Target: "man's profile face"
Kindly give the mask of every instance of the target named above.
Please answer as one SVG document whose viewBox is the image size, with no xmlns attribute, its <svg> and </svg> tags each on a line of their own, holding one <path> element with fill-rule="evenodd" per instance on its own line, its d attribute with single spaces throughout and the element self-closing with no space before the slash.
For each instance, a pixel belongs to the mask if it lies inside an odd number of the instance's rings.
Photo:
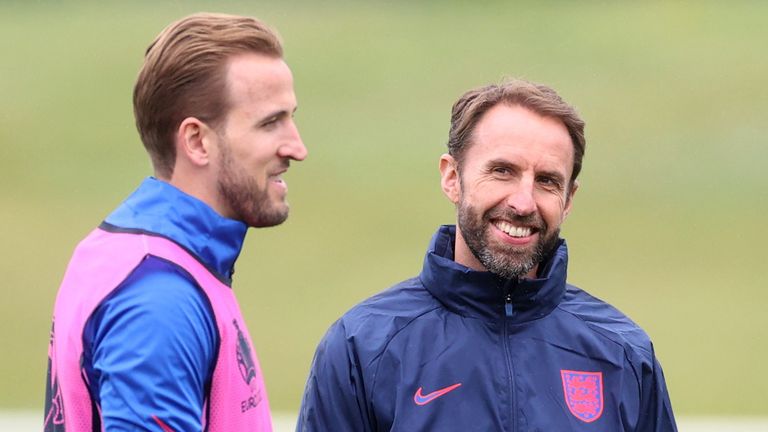
<svg viewBox="0 0 768 432">
<path fill-rule="evenodd" d="M 289 208 L 286 200 L 287 186 L 281 175 L 288 169 L 290 160 L 303 160 L 307 153 L 293 119 L 293 114 L 297 106 L 291 71 L 282 59 L 250 53 L 240 55 L 230 59 L 227 70 L 227 90 L 229 95 L 230 109 L 218 133 L 219 140 L 218 173 L 218 190 L 225 207 L 225 216 L 242 221 L 252 227 L 265 227 L 280 224 L 287 218 Z"/>
<path fill-rule="evenodd" d="M 568 187 L 573 167 L 574 150 L 570 135 L 562 122 L 553 118 L 543 117 L 523 107 L 498 104 L 485 113 L 476 126 L 471 138 L 471 143 L 457 172 L 458 192 L 454 199 L 457 206 L 458 220 L 456 261 L 475 269 L 486 270 L 507 278 L 534 277 L 538 265 L 556 245 L 560 226 L 570 210 L 574 188 Z"/>
</svg>

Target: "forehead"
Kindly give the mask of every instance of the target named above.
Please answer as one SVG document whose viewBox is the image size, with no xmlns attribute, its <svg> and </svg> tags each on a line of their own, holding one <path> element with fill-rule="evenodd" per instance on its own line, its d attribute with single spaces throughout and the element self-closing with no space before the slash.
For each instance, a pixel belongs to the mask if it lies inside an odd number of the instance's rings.
<svg viewBox="0 0 768 432">
<path fill-rule="evenodd" d="M 242 106 L 271 105 L 295 104 L 295 97 L 293 91 L 293 78 L 290 69 L 283 59 L 256 53 L 247 53 L 234 56 L 228 61 L 226 71 L 226 86 L 232 107 Z M 264 106 L 265 111 L 275 107 Z"/>
<path fill-rule="evenodd" d="M 574 151 L 571 137 L 566 127 L 559 119 L 542 116 L 524 107 L 517 105 L 498 104 L 487 111 L 481 118 L 474 129 L 470 142 L 464 158 L 466 162 L 478 164 L 488 160 L 503 159 L 513 163 L 524 162 L 529 164 L 546 165 L 547 169 L 563 170 L 569 178 L 573 167 Z"/>
</svg>

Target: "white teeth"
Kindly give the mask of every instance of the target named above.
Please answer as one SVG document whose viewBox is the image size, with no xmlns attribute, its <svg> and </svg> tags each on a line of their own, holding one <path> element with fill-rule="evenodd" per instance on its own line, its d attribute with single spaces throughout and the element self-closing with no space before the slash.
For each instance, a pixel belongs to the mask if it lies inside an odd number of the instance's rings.
<svg viewBox="0 0 768 432">
<path fill-rule="evenodd" d="M 516 237 L 527 237 L 531 235 L 531 229 L 528 227 L 517 227 L 510 224 L 506 222 L 499 222 L 496 226 L 501 230 L 511 236 Z"/>
</svg>

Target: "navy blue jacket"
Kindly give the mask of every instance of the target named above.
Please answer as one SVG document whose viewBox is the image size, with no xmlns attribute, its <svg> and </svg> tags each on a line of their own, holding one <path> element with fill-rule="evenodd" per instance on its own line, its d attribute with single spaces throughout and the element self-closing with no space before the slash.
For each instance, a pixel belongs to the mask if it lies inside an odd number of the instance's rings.
<svg viewBox="0 0 768 432">
<path fill-rule="evenodd" d="M 420 276 L 409 279 L 357 305 L 334 323 L 318 346 L 307 383 L 297 427 L 298 431 L 511 431 L 518 432 L 607 431 L 676 431 L 675 423 L 661 367 L 655 358 L 652 345 L 645 332 L 614 307 L 566 283 L 567 249 L 564 240 L 534 280 L 502 280 L 490 273 L 474 271 L 452 261 L 455 227 L 443 225 L 433 238 Z"/>
</svg>

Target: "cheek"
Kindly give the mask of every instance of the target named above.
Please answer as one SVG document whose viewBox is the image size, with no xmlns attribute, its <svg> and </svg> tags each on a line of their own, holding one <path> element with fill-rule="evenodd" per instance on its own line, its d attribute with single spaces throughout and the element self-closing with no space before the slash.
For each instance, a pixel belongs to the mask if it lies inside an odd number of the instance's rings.
<svg viewBox="0 0 768 432">
<path fill-rule="evenodd" d="M 555 223 L 558 225 L 565 219 L 566 198 L 561 194 L 557 194 L 549 192 L 542 192 L 537 198 L 537 204 L 538 210 L 543 218 L 550 224 Z"/>
<path fill-rule="evenodd" d="M 470 206 L 477 211 L 484 212 L 496 205 L 489 195 L 481 191 L 469 189 L 471 190 L 464 189 L 461 193 L 458 201 L 460 205 L 465 206 L 469 205 Z"/>
<path fill-rule="evenodd" d="M 504 187 L 504 185 L 491 181 L 479 181 L 469 184 L 462 184 L 461 193 L 462 200 L 467 200 L 472 202 L 479 206 L 485 206 L 492 207 L 504 202 L 505 197 L 509 194 L 509 189 Z"/>
<path fill-rule="evenodd" d="M 567 215 L 566 211 L 566 207 L 567 201 L 565 197 L 559 196 L 556 203 L 556 207 L 554 210 L 556 213 L 557 220 L 559 225 L 563 223 Z"/>
<path fill-rule="evenodd" d="M 225 169 L 229 170 L 228 174 L 239 179 L 246 184 L 253 186 L 263 187 L 266 182 L 263 168 L 254 163 L 255 162 L 242 156 L 232 155 L 233 158 Z"/>
<path fill-rule="evenodd" d="M 240 155 L 240 159 L 236 161 L 236 163 L 241 171 L 243 171 L 252 176 L 261 179 L 266 177 L 267 169 L 269 165 L 269 161 L 265 159 L 262 155 L 251 153 L 244 153 Z"/>
</svg>

